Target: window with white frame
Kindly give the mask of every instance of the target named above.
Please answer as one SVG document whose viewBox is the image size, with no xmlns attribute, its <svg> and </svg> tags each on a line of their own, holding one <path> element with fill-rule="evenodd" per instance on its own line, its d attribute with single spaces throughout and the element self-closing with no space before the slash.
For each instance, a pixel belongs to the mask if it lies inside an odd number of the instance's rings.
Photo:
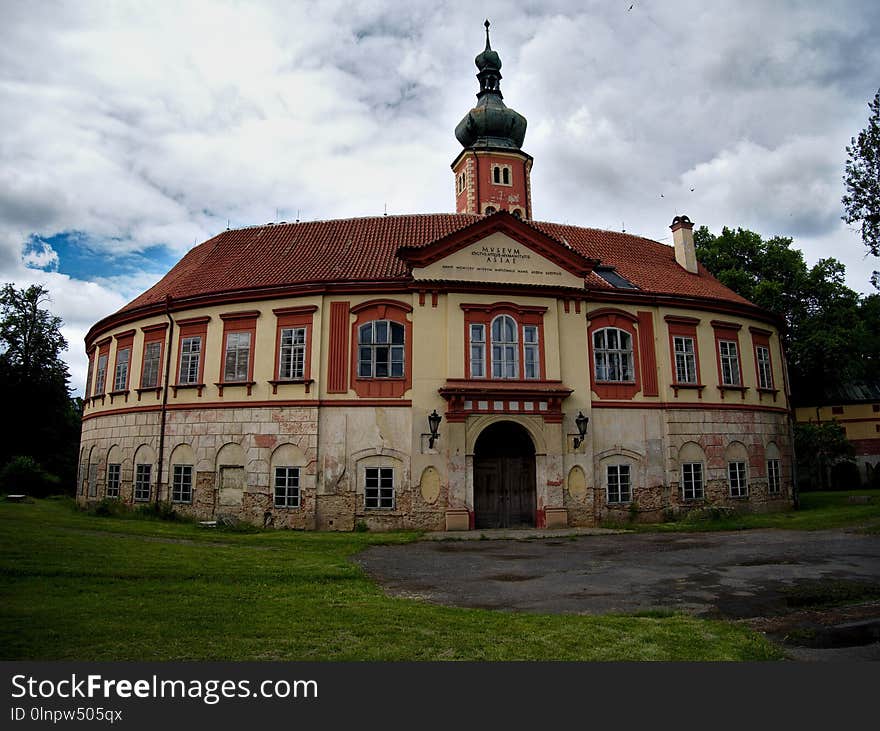
<svg viewBox="0 0 880 731">
<path fill-rule="evenodd" d="M 98 360 L 95 393 L 97 395 L 103 394 L 105 391 L 108 354 L 99 355 Z"/>
<path fill-rule="evenodd" d="M 179 503 L 192 503 L 193 489 L 193 465 L 173 465 L 172 488 L 172 502 Z"/>
<path fill-rule="evenodd" d="M 735 341 L 723 340 L 719 340 L 718 343 L 721 367 L 722 385 L 729 386 L 740 386 L 741 382 L 739 364 L 737 344 Z"/>
<path fill-rule="evenodd" d="M 485 360 L 486 356 L 485 324 L 471 324 L 469 328 L 470 336 L 470 376 L 473 378 L 484 378 L 486 374 Z"/>
<path fill-rule="evenodd" d="M 149 501 L 151 493 L 151 478 L 152 464 L 137 464 L 135 470 L 134 496 L 134 500 L 140 502 Z"/>
<path fill-rule="evenodd" d="M 107 467 L 106 497 L 111 498 L 118 498 L 120 493 L 121 471 L 121 464 L 116 464 L 110 463 Z"/>
<path fill-rule="evenodd" d="M 769 494 L 779 494 L 781 491 L 781 465 L 779 459 L 767 459 L 768 489 Z"/>
<path fill-rule="evenodd" d="M 196 384 L 199 380 L 199 369 L 202 346 L 202 341 L 201 336 L 184 337 L 181 341 L 180 372 L 179 384 Z"/>
<path fill-rule="evenodd" d="M 733 461 L 728 463 L 728 475 L 731 497 L 744 497 L 748 495 L 748 490 L 746 474 L 746 463 L 743 461 Z"/>
<path fill-rule="evenodd" d="M 302 327 L 281 328 L 280 341 L 279 366 L 279 380 L 298 380 L 304 378 L 305 370 L 306 328 Z"/>
<path fill-rule="evenodd" d="M 704 496 L 703 463 L 683 463 L 681 467 L 682 473 L 682 496 L 684 500 L 702 500 Z"/>
<path fill-rule="evenodd" d="M 121 391 L 127 388 L 128 380 L 128 374 L 130 355 L 130 348 L 125 348 L 117 352 L 114 379 L 114 391 Z"/>
<path fill-rule="evenodd" d="M 358 376 L 364 378 L 404 378 L 405 348 L 405 329 L 403 324 L 387 320 L 377 320 L 360 325 L 358 333 Z"/>
<path fill-rule="evenodd" d="M 770 355 L 770 351 L 768 347 L 759 344 L 756 348 L 756 359 L 757 363 L 759 387 L 762 389 L 773 389 L 773 379 Z"/>
<path fill-rule="evenodd" d="M 299 508 L 301 503 L 300 486 L 300 467 L 275 467 L 274 492 L 274 506 L 278 508 Z"/>
<path fill-rule="evenodd" d="M 516 321 L 508 315 L 500 315 L 493 319 L 491 326 L 492 354 L 492 378 L 515 379 L 519 377 L 519 350 Z"/>
<path fill-rule="evenodd" d="M 596 331 L 593 335 L 595 373 L 597 381 L 610 382 L 634 382 L 632 337 L 629 333 L 618 328 L 608 327 Z"/>
<path fill-rule="evenodd" d="M 394 479 L 394 472 L 392 468 L 382 467 L 366 467 L 365 471 L 364 494 L 365 508 L 390 509 L 395 508 Z"/>
<path fill-rule="evenodd" d="M 142 372 L 141 377 L 141 388 L 154 388 L 159 386 L 159 380 L 160 363 L 162 344 L 160 341 L 147 342 L 144 351 Z"/>
<path fill-rule="evenodd" d="M 697 384 L 697 376 L 694 338 L 685 336 L 673 336 L 673 343 L 675 358 L 675 374 L 677 383 L 688 384 Z"/>
<path fill-rule="evenodd" d="M 246 331 L 228 332 L 226 339 L 226 346 L 224 362 L 224 371 L 223 378 L 224 382 L 238 382 L 247 381 L 251 348 L 251 333 Z"/>
<path fill-rule="evenodd" d="M 524 377 L 527 379 L 536 379 L 540 378 L 539 334 L 537 325 L 525 325 L 523 328 L 524 368 Z"/>
<path fill-rule="evenodd" d="M 607 501 L 609 504 L 618 503 L 626 503 L 631 502 L 631 470 L 629 465 L 623 464 L 607 466 Z"/>
<path fill-rule="evenodd" d="M 496 166 L 493 167 L 493 183 L 501 185 L 511 185 L 511 172 L 509 167 L 505 166 Z"/>
</svg>

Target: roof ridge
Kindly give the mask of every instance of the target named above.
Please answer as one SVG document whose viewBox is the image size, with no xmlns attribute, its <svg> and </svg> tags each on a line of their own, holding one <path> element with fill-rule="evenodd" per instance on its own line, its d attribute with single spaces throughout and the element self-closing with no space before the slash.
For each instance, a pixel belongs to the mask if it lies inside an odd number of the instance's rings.
<svg viewBox="0 0 880 731">
<path fill-rule="evenodd" d="M 214 238 L 228 232 L 249 230 L 281 226 L 289 226 L 316 223 L 334 223 L 354 221 L 423 218 L 438 217 L 436 216 L 480 218 L 481 214 L 437 212 L 437 213 L 395 214 L 390 215 L 386 214 L 367 216 L 357 216 L 342 218 L 271 222 L 260 224 L 252 224 L 244 226 L 227 228 L 210 238 Z"/>
</svg>

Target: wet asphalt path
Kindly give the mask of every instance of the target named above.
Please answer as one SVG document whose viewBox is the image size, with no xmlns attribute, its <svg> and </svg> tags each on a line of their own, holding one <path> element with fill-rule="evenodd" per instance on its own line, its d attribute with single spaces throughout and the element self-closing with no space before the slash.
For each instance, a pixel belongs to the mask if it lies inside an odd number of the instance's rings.
<svg viewBox="0 0 880 731">
<path fill-rule="evenodd" d="M 532 612 L 598 614 L 667 610 L 682 611 L 699 616 L 737 618 L 772 616 L 790 611 L 787 599 L 793 590 L 836 583 L 880 585 L 880 537 L 840 531 L 801 532 L 797 531 L 752 530 L 720 533 L 606 535 L 527 540 L 471 541 L 426 541 L 400 546 L 374 546 L 358 555 L 357 560 L 389 593 L 448 605 Z"/>
</svg>

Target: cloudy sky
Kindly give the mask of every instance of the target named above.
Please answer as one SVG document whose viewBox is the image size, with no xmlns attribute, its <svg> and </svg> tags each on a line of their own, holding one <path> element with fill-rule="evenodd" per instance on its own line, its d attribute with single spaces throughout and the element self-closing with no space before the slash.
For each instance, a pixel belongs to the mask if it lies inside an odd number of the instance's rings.
<svg viewBox="0 0 880 731">
<path fill-rule="evenodd" d="M 840 221 L 845 146 L 867 122 L 869 101 L 880 86 L 880 4 L 875 1 L 625 0 L 496 2 L 386 1 L 170 2 L 0 0 L 0 282 L 43 283 L 51 292 L 54 311 L 65 319 L 73 386 L 81 393 L 86 370 L 82 339 L 89 326 L 151 285 L 189 248 L 225 228 L 275 221 L 389 214 L 453 210 L 451 161 L 460 149 L 452 129 L 475 101 L 474 56 L 483 48 L 483 18 L 491 18 L 493 46 L 502 55 L 504 100 L 530 121 L 524 149 L 534 156 L 533 205 L 537 219 L 628 231 L 669 242 L 668 223 L 679 212 L 717 232 L 724 224 L 793 237 L 810 262 L 832 255 L 847 264 L 849 286 L 866 293 L 876 261 L 866 259 L 857 233 Z"/>
</svg>

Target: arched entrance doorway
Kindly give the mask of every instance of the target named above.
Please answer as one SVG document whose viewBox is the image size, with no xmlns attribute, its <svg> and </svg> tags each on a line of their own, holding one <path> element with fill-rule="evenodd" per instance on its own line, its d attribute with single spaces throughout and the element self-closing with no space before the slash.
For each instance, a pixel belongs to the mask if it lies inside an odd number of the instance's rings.
<svg viewBox="0 0 880 731">
<path fill-rule="evenodd" d="M 498 422 L 488 426 L 479 436 L 474 447 L 474 528 L 534 527 L 536 511 L 535 447 L 527 431 L 518 424 L 511 422 Z"/>
</svg>

